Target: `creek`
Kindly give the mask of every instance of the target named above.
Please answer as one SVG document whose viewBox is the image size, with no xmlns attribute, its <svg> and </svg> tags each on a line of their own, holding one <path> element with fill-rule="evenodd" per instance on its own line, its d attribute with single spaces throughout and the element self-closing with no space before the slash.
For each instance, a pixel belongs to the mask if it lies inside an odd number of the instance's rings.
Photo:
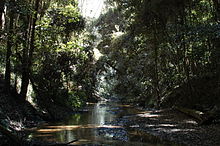
<svg viewBox="0 0 220 146">
<path fill-rule="evenodd" d="M 126 127 L 126 121 L 120 121 L 120 119 L 127 116 L 131 116 L 136 115 L 142 112 L 142 110 L 136 108 L 129 105 L 124 105 L 117 102 L 111 101 L 101 101 L 94 104 L 90 103 L 84 108 L 82 112 L 74 114 L 61 122 L 49 123 L 39 126 L 37 129 L 33 130 L 29 136 L 33 140 L 42 141 L 52 143 L 56 142 L 57 143 L 67 143 L 74 140 L 76 141 L 70 144 L 73 145 L 119 145 L 123 144 L 130 145 L 159 145 L 157 146 L 167 145 L 167 142 L 162 141 L 158 138 L 149 134 L 137 132 L 134 128 Z M 133 127 L 139 127 L 138 124 Z"/>
</svg>

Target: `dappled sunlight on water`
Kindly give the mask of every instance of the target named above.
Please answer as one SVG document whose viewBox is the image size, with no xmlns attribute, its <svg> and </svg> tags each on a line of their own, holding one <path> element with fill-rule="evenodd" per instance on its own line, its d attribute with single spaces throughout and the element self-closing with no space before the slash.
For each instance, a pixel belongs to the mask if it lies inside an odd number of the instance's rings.
<svg viewBox="0 0 220 146">
<path fill-rule="evenodd" d="M 185 129 L 178 128 L 174 128 L 168 129 L 161 127 L 157 128 L 155 128 L 152 130 L 163 132 L 169 133 L 182 132 L 186 132 L 195 131 L 195 129 L 187 129 L 183 128 Z"/>
<path fill-rule="evenodd" d="M 50 134 L 36 134 L 35 137 L 52 137 L 54 135 Z"/>
<path fill-rule="evenodd" d="M 133 131 L 127 128 L 138 128 L 141 126 L 133 124 L 129 127 L 117 126 L 122 124 L 113 125 L 109 124 L 121 117 L 130 117 L 134 118 L 138 116 L 146 118 L 152 118 L 160 116 L 149 112 L 145 112 L 142 110 L 137 109 L 129 105 L 123 105 L 115 103 L 105 102 L 100 102 L 96 104 L 88 104 L 86 108 L 80 113 L 75 114 L 61 122 L 51 124 L 47 124 L 43 125 L 36 129 L 28 129 L 31 131 L 30 138 L 40 141 L 66 143 L 75 140 L 72 144 L 77 145 L 89 144 L 106 145 L 119 145 L 124 144 L 123 141 L 126 141 L 126 145 L 145 145 L 147 141 L 149 146 L 153 138 L 153 143 L 160 143 L 160 140 L 159 140 L 153 136 L 148 135 L 139 132 L 135 130 Z M 175 125 L 162 124 L 160 126 L 173 126 Z M 118 140 L 113 138 L 118 137 Z"/>
<path fill-rule="evenodd" d="M 147 118 L 160 117 L 162 115 L 149 113 L 145 113 L 143 114 L 139 114 L 136 116 Z"/>
<path fill-rule="evenodd" d="M 177 125 L 173 124 L 160 124 L 157 126 L 168 127 L 175 127 Z"/>
<path fill-rule="evenodd" d="M 102 127 L 107 128 L 121 128 L 121 126 L 106 125 L 101 126 L 99 125 L 87 124 L 89 125 L 73 125 L 59 126 L 47 126 L 44 128 L 51 128 L 51 130 L 55 129 L 59 129 L 59 128 L 63 130 L 73 130 L 77 128 L 98 128 Z M 42 130 L 44 129 L 39 129 Z M 37 131 L 39 131 L 38 129 Z"/>
<path fill-rule="evenodd" d="M 184 123 L 197 125 L 197 122 L 194 120 L 183 120 Z"/>
<path fill-rule="evenodd" d="M 32 139 L 37 138 L 38 140 L 49 141 L 52 139 L 56 142 L 67 142 L 76 139 L 79 141 L 79 139 L 84 139 L 83 142 L 88 141 L 95 141 L 98 137 L 97 128 L 102 128 L 100 127 L 109 128 L 122 128 L 119 126 L 113 126 L 106 123 L 110 122 L 115 119 L 116 115 L 106 111 L 110 110 L 110 107 L 105 105 L 107 103 L 101 102 L 100 103 L 94 104 L 88 104 L 86 112 L 75 114 L 62 122 L 50 125 L 45 125 L 36 129 L 34 129 L 32 134 L 31 135 Z"/>
</svg>

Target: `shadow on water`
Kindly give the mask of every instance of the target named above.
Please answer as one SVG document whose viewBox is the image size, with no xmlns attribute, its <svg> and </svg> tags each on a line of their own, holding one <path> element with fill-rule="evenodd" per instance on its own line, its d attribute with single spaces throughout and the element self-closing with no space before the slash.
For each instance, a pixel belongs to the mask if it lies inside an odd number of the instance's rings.
<svg viewBox="0 0 220 146">
<path fill-rule="evenodd" d="M 128 105 L 121 105 L 116 103 L 104 102 L 100 102 L 95 104 L 88 104 L 86 108 L 85 112 L 75 114 L 61 122 L 55 123 L 51 123 L 43 125 L 34 130 L 29 130 L 32 132 L 29 136 L 30 139 L 38 141 L 52 142 L 65 143 L 75 140 L 77 140 L 70 144 L 77 145 L 119 145 L 123 144 L 130 145 L 156 145 L 160 146 L 165 145 L 173 145 L 173 144 L 162 141 L 158 138 L 154 136 L 138 131 L 133 128 L 124 127 L 124 123 L 112 124 L 110 123 L 117 121 L 120 117 L 125 116 L 134 115 L 142 112 L 141 111 Z"/>
</svg>

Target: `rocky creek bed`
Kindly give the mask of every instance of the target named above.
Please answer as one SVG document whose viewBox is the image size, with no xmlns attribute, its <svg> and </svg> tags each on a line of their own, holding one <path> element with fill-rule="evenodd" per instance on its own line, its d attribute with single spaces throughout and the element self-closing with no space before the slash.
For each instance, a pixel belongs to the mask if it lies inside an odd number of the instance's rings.
<svg viewBox="0 0 220 146">
<path fill-rule="evenodd" d="M 163 141 L 164 145 L 178 145 L 201 146 L 216 146 L 220 145 L 220 126 L 218 123 L 210 125 L 199 126 L 197 122 L 193 119 L 177 111 L 170 109 L 164 110 L 144 110 L 143 113 L 137 114 L 135 115 L 123 116 L 115 121 L 111 122 L 112 125 L 117 126 L 122 126 L 126 128 L 129 133 L 130 131 L 130 137 L 126 133 L 125 135 L 125 130 L 121 129 L 116 129 L 114 133 L 112 130 L 104 129 L 100 129 L 100 134 L 108 136 L 110 135 L 113 139 L 124 140 L 122 141 L 131 140 L 137 140 L 142 142 L 146 142 L 150 140 L 157 141 L 160 139 L 160 141 Z M 123 138 L 120 136 L 124 135 Z"/>
</svg>

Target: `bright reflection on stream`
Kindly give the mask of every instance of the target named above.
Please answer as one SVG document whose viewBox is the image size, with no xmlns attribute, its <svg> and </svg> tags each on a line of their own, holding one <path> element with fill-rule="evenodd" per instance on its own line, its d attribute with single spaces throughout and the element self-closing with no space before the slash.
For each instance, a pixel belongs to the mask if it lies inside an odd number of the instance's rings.
<svg viewBox="0 0 220 146">
<path fill-rule="evenodd" d="M 159 146 L 163 145 L 161 141 L 157 138 L 151 135 L 134 130 L 131 129 L 136 128 L 140 125 L 132 125 L 129 127 L 122 127 L 123 124 L 110 125 L 111 121 L 117 121 L 118 118 L 123 117 L 126 119 L 125 117 L 137 116 L 138 117 L 142 115 L 145 118 L 151 118 L 157 116 L 149 112 L 145 112 L 128 105 L 121 105 L 116 103 L 106 102 L 100 102 L 96 104 L 88 104 L 86 108 L 86 112 L 83 112 L 72 115 L 70 118 L 62 120 L 64 122 L 46 124 L 36 129 L 30 130 L 30 136 L 29 134 L 30 139 L 45 142 L 67 143 L 76 140 L 76 141 L 70 144 L 77 145 L 121 145 L 125 144 L 130 146 L 136 145 L 140 146 L 144 145 L 148 145 L 150 146 L 155 144 Z M 171 127 L 176 125 L 163 124 L 158 127 L 164 127 L 168 126 Z M 121 139 L 114 139 L 115 136 L 119 137 Z M 159 128 L 155 125 L 153 125 L 153 128 Z"/>
<path fill-rule="evenodd" d="M 60 123 L 51 124 L 43 126 L 34 131 L 33 132 L 30 136 L 32 139 L 36 139 L 42 141 L 57 142 L 61 142 L 63 143 L 75 140 L 79 143 L 85 143 L 97 141 L 101 141 L 99 140 L 103 138 L 100 138 L 97 132 L 97 128 L 122 128 L 119 126 L 115 126 L 107 124 L 112 121 L 116 118 L 116 115 L 110 112 L 111 106 L 109 106 L 104 102 L 100 102 L 96 104 L 89 104 L 87 107 L 88 112 L 79 113 L 74 115 L 68 119 Z"/>
</svg>

